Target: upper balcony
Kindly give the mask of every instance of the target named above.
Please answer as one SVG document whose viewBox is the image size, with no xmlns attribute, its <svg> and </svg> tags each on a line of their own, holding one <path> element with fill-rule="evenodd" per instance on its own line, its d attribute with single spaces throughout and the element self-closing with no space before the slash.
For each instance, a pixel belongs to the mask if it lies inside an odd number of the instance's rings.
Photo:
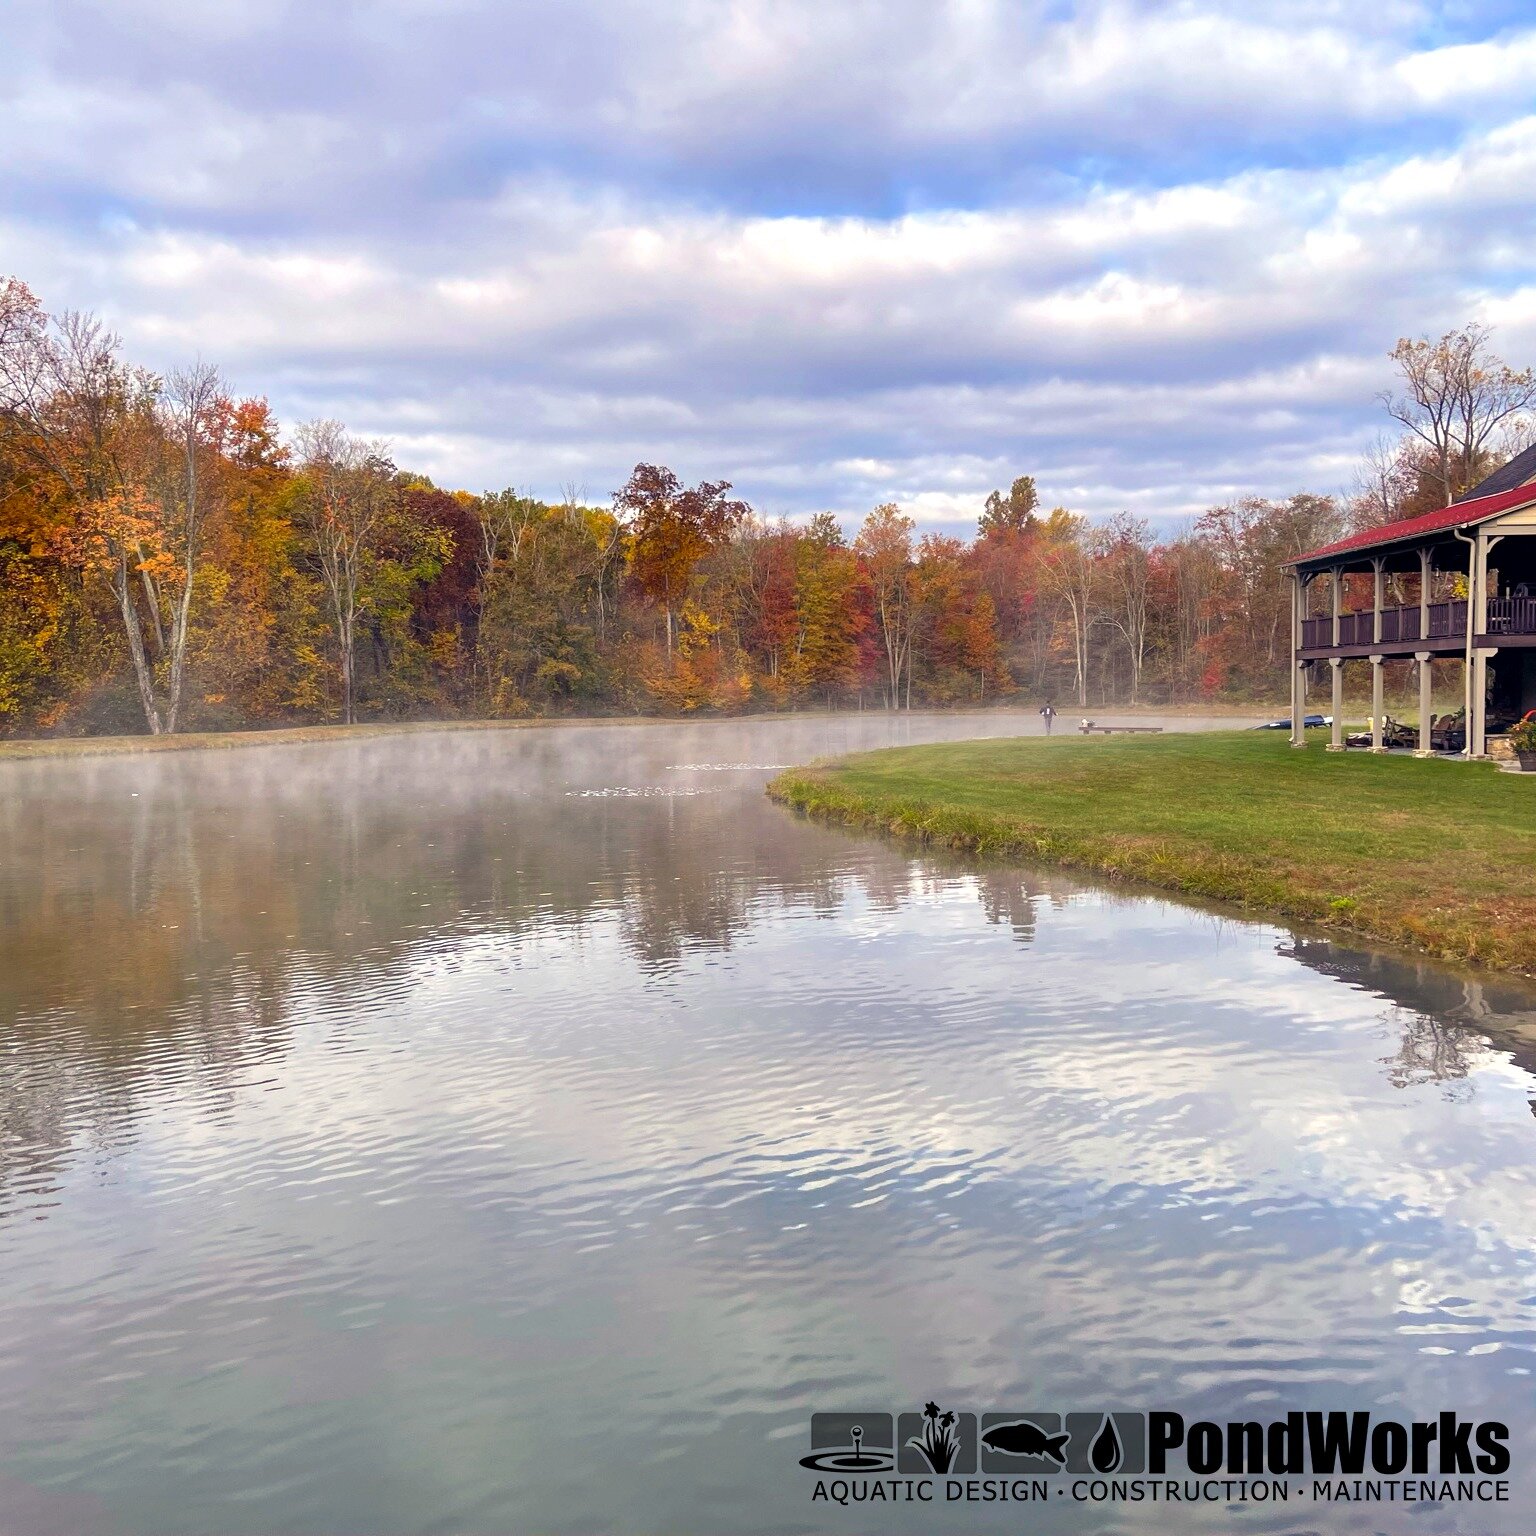
<svg viewBox="0 0 1536 1536">
<path fill-rule="evenodd" d="M 1421 607 L 1417 604 L 1383 608 L 1379 641 L 1374 630 L 1374 612 L 1368 611 L 1340 614 L 1338 640 L 1334 641 L 1331 615 L 1303 619 L 1302 649 L 1309 650 L 1338 647 L 1367 648 L 1377 646 L 1402 648 L 1412 642 L 1426 642 L 1434 649 L 1448 649 L 1447 642 L 1466 642 L 1467 601 L 1451 600 L 1428 605 L 1428 628 L 1421 634 Z M 1486 635 L 1492 640 L 1500 636 L 1536 636 L 1536 597 L 1523 596 L 1488 599 Z"/>
</svg>

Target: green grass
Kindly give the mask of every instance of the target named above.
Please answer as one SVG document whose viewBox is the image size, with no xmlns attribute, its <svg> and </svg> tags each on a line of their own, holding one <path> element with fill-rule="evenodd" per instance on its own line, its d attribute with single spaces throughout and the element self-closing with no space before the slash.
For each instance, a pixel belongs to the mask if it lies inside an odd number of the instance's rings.
<svg viewBox="0 0 1536 1536">
<path fill-rule="evenodd" d="M 1297 752 L 1283 733 L 1217 732 L 1143 738 L 1021 739 L 950 743 L 876 752 L 784 773 L 768 787 L 773 798 L 826 821 L 887 832 L 940 846 L 1023 857 L 1156 885 L 1428 951 L 1438 957 L 1536 974 L 1536 779 L 1499 772 L 1493 766 L 1362 753 L 1327 754 L 1320 739 Z"/>
</svg>

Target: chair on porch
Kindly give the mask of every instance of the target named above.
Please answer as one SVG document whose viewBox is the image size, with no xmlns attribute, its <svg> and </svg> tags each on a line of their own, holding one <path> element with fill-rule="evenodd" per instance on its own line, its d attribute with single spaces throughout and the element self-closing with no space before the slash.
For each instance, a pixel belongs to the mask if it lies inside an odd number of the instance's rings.
<svg viewBox="0 0 1536 1536">
<path fill-rule="evenodd" d="M 1432 750 L 1446 752 L 1459 752 L 1465 747 L 1464 710 L 1452 714 L 1431 717 L 1430 737 Z"/>
</svg>

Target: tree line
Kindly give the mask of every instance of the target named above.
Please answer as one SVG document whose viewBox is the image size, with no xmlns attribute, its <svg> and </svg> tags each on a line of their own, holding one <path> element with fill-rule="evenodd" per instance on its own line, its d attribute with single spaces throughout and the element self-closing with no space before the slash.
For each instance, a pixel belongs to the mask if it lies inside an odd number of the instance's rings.
<svg viewBox="0 0 1536 1536">
<path fill-rule="evenodd" d="M 510 488 L 478 494 L 440 488 L 334 421 L 308 422 L 283 435 L 264 399 L 240 397 L 202 361 L 158 376 L 126 361 L 118 338 L 88 314 L 49 315 L 21 281 L 0 278 L 0 733 L 178 732 L 306 722 L 627 712 L 676 714 L 810 707 L 982 706 L 1012 696 L 1079 704 L 1273 697 L 1283 680 L 1290 635 L 1284 560 L 1345 530 L 1440 505 L 1528 440 L 1532 381 L 1495 360 L 1478 328 L 1398 347 L 1403 389 L 1386 400 L 1405 435 L 1371 454 L 1352 497 L 1245 498 L 1211 509 L 1167 538 L 1125 512 L 1097 523 L 1061 507 L 1043 511 L 1030 475 L 989 495 L 972 539 L 919 530 L 897 505 L 877 506 L 851 531 L 829 512 L 798 522 L 760 517 L 722 479 L 689 486 L 665 466 L 641 464 L 603 506 L 569 491 L 549 502 Z"/>
</svg>

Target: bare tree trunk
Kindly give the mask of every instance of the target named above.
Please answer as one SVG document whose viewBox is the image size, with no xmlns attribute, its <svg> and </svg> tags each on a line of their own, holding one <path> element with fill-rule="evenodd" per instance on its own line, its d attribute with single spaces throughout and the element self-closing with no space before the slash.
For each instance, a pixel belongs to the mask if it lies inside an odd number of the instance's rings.
<svg viewBox="0 0 1536 1536">
<path fill-rule="evenodd" d="M 344 723 L 349 726 L 355 723 L 354 693 L 354 661 L 355 613 L 349 596 L 346 611 L 342 617 L 339 632 L 341 648 L 341 665 L 343 689 Z"/>
<path fill-rule="evenodd" d="M 204 501 L 210 487 L 201 471 L 200 458 L 213 409 L 222 386 L 217 369 L 200 362 L 189 368 L 173 370 L 168 379 L 168 396 L 162 419 L 167 435 L 178 444 L 181 464 L 179 485 L 169 483 L 163 502 L 166 514 L 163 520 L 168 532 L 174 531 L 169 547 L 180 545 L 180 594 L 172 610 L 170 646 L 171 660 L 167 728 L 172 734 L 177 730 L 183 687 L 199 544 L 208 509 Z M 158 603 L 155 618 L 159 626 Z"/>
<path fill-rule="evenodd" d="M 165 642 L 161 619 L 158 592 L 149 571 L 146 559 L 141 545 L 136 545 L 135 552 L 139 565 L 139 572 L 145 597 L 146 608 L 151 620 L 156 657 L 164 656 Z"/>
<path fill-rule="evenodd" d="M 185 583 L 173 624 L 173 640 L 167 716 L 167 733 L 176 734 L 183 686 L 185 657 L 189 624 L 192 592 L 192 570 L 190 560 L 185 571 Z"/>
<path fill-rule="evenodd" d="M 162 724 L 154 693 L 153 676 L 146 655 L 138 614 L 134 604 L 126 552 L 119 553 L 117 566 L 111 584 L 119 602 L 141 702 L 151 735 L 162 734 Z"/>
</svg>

